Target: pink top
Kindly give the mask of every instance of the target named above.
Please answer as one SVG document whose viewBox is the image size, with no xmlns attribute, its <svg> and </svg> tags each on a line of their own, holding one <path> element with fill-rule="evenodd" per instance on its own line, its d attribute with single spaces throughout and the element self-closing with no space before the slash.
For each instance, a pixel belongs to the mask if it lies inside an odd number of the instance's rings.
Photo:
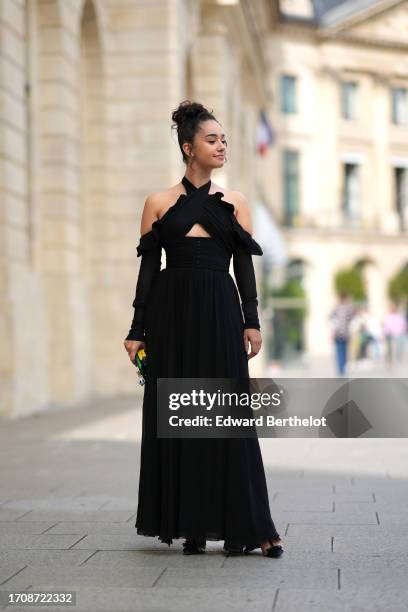
<svg viewBox="0 0 408 612">
<path fill-rule="evenodd" d="M 384 333 L 388 335 L 397 336 L 405 334 L 407 329 L 407 326 L 405 318 L 401 313 L 397 312 L 392 312 L 387 315 L 384 320 L 384 326 L 383 324 Z"/>
</svg>

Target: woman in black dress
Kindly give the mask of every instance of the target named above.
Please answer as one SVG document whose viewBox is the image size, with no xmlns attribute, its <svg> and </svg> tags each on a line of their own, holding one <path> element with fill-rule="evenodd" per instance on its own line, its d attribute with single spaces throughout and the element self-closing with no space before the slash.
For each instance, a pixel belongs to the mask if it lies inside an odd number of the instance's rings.
<svg viewBox="0 0 408 612">
<path fill-rule="evenodd" d="M 258 438 L 157 438 L 156 405 L 157 378 L 234 377 L 249 378 L 248 360 L 258 353 L 262 343 L 257 309 L 258 303 L 252 255 L 263 255 L 261 248 L 251 235 L 251 220 L 247 202 L 240 192 L 228 192 L 234 203 L 223 200 L 224 193 L 211 181 L 212 170 L 223 167 L 227 143 L 221 126 L 212 113 L 200 104 L 186 100 L 172 113 L 186 170 L 181 182 L 168 190 L 147 196 L 141 222 L 141 235 L 136 255 L 142 257 L 133 304 L 134 318 L 124 344 L 132 362 L 139 347 L 144 346 L 149 367 L 144 392 L 138 508 L 135 526 L 138 534 L 153 536 L 170 545 L 173 539 L 183 537 L 184 555 L 205 553 L 206 540 L 223 540 L 226 554 L 242 554 L 260 547 L 264 556 L 277 557 L 282 554 L 281 540 L 271 517 L 264 468 Z M 162 247 L 166 253 L 166 267 L 161 269 Z M 237 286 L 229 272 L 231 255 Z"/>
</svg>

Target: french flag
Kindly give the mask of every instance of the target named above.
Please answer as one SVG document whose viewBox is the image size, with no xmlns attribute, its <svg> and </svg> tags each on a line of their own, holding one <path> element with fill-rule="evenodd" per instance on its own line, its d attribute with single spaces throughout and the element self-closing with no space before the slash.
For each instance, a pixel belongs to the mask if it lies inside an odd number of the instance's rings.
<svg viewBox="0 0 408 612">
<path fill-rule="evenodd" d="M 275 137 L 274 133 L 269 122 L 267 118 L 266 112 L 264 110 L 260 110 L 259 120 L 257 128 L 256 137 L 256 152 L 259 156 L 263 157 L 267 154 L 269 147 L 273 144 Z"/>
</svg>

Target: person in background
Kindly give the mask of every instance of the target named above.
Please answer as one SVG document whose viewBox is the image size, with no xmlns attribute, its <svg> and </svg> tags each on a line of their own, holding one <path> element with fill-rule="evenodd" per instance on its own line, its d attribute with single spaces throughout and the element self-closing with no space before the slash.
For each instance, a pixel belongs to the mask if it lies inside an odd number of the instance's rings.
<svg viewBox="0 0 408 612">
<path fill-rule="evenodd" d="M 349 365 L 357 368 L 360 364 L 360 360 L 363 337 L 363 333 L 365 320 L 363 307 L 359 305 L 355 307 L 355 308 L 353 317 L 348 328 L 349 339 L 347 351 L 347 360 Z"/>
<path fill-rule="evenodd" d="M 381 350 L 380 346 L 383 339 L 383 333 L 381 324 L 380 319 L 373 314 L 367 311 L 366 324 L 366 328 L 368 348 L 368 352 L 370 356 L 374 361 L 379 361 L 381 354 Z"/>
<path fill-rule="evenodd" d="M 347 293 L 341 292 L 339 298 L 339 302 L 330 315 L 330 320 L 332 324 L 332 335 L 335 345 L 336 364 L 338 376 L 344 376 L 347 362 L 347 349 L 350 336 L 349 329 L 350 323 L 355 314 L 355 310 Z"/>
<path fill-rule="evenodd" d="M 382 330 L 380 321 L 370 312 L 367 303 L 361 306 L 358 316 L 355 316 L 350 327 L 351 327 L 356 320 L 358 323 L 358 352 L 357 356 L 358 362 L 361 368 L 369 367 L 370 359 L 377 360 L 380 356 L 380 341 L 382 337 Z"/>
<path fill-rule="evenodd" d="M 405 339 L 405 335 L 407 331 L 407 323 L 404 314 L 399 311 L 395 302 L 391 302 L 390 309 L 383 322 L 383 330 L 386 342 L 386 363 L 388 367 L 392 367 L 395 362 L 402 363 L 403 357 Z"/>
</svg>

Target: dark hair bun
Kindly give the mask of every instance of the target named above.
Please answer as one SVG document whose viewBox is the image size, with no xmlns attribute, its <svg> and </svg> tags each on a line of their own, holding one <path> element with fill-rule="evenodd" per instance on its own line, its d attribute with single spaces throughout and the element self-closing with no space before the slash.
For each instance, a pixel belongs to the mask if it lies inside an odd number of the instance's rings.
<svg viewBox="0 0 408 612">
<path fill-rule="evenodd" d="M 173 122 L 171 129 L 177 128 L 177 136 L 184 163 L 188 163 L 188 157 L 183 149 L 183 144 L 187 142 L 193 145 L 195 135 L 199 129 L 201 122 L 209 120 L 216 120 L 215 116 L 200 103 L 184 100 L 179 105 L 171 114 Z"/>
<path fill-rule="evenodd" d="M 176 110 L 172 112 L 172 120 L 179 126 L 188 122 L 194 122 L 201 119 L 201 117 L 208 116 L 208 111 L 202 104 L 188 100 L 185 100 L 181 102 Z"/>
</svg>

